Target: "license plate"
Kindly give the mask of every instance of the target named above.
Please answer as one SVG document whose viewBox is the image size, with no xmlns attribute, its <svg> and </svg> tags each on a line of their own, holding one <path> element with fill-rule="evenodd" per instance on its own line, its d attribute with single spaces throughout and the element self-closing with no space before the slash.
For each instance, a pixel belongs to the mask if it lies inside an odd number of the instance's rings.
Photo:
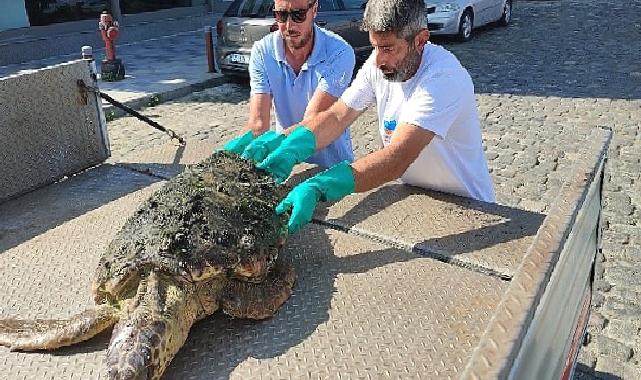
<svg viewBox="0 0 641 380">
<path fill-rule="evenodd" d="M 229 54 L 226 58 L 229 63 L 233 63 L 248 64 L 249 62 L 249 56 L 241 54 Z"/>
</svg>

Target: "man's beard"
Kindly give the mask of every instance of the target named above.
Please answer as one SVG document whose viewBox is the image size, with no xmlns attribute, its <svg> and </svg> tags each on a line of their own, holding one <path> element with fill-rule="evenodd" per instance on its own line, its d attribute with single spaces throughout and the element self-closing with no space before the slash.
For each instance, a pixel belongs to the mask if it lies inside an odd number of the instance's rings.
<svg viewBox="0 0 641 380">
<path fill-rule="evenodd" d="M 382 72 L 384 77 L 388 80 L 394 82 L 402 82 L 406 81 L 415 75 L 420 65 L 421 59 L 421 54 L 417 50 L 412 47 L 409 50 L 405 58 L 398 64 L 396 68 L 386 73 L 384 70 L 388 67 L 382 66 L 379 68 Z"/>
<path fill-rule="evenodd" d="M 285 36 L 285 42 L 288 48 L 292 50 L 297 50 L 303 48 L 310 40 L 312 36 L 312 32 L 310 29 L 310 31 L 302 35 L 300 39 L 296 41 L 291 39 L 291 37 Z"/>
</svg>

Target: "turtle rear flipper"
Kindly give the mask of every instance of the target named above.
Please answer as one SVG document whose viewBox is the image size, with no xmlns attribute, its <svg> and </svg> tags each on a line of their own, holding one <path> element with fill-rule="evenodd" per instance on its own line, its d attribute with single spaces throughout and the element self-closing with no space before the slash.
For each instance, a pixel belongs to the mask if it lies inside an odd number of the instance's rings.
<svg viewBox="0 0 641 380">
<path fill-rule="evenodd" d="M 100 305 L 90 309 L 86 310 L 68 319 L 58 320 L 22 320 L 10 319 L 0 320 L 0 345 L 7 346 L 13 351 L 49 350 L 71 345 L 91 338 L 115 324 L 118 318 L 117 310 L 113 307 L 108 305 Z"/>
</svg>

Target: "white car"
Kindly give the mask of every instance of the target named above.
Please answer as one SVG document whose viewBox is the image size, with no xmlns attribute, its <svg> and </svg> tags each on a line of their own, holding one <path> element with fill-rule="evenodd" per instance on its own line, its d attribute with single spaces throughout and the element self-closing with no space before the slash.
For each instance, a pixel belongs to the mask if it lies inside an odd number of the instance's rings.
<svg viewBox="0 0 641 380">
<path fill-rule="evenodd" d="M 498 24 L 504 26 L 508 25 L 511 19 L 513 0 L 425 0 L 428 16 L 428 28 L 433 35 L 454 35 L 461 41 L 467 41 L 472 37 L 473 29 L 494 22 L 498 22 Z"/>
</svg>

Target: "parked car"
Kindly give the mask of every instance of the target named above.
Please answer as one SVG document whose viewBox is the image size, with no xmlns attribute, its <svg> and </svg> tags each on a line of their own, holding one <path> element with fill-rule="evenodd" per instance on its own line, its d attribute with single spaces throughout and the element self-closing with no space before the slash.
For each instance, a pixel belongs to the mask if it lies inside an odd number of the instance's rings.
<svg viewBox="0 0 641 380">
<path fill-rule="evenodd" d="M 496 21 L 500 25 L 507 26 L 511 20 L 513 0 L 426 0 L 426 4 L 428 16 L 428 28 L 433 35 L 455 35 L 459 41 L 467 41 L 472 38 L 474 28 L 479 27 Z"/>
<path fill-rule="evenodd" d="M 279 29 L 273 16 L 274 0 L 234 0 L 217 24 L 217 45 L 216 52 L 218 65 L 223 73 L 231 73 L 247 75 L 249 57 L 253 43 L 259 40 L 269 33 Z M 316 24 L 336 33 L 346 40 L 354 49 L 357 59 L 364 60 L 371 50 L 368 34 L 360 30 L 364 8 L 364 0 L 318 0 L 319 5 Z"/>
</svg>

